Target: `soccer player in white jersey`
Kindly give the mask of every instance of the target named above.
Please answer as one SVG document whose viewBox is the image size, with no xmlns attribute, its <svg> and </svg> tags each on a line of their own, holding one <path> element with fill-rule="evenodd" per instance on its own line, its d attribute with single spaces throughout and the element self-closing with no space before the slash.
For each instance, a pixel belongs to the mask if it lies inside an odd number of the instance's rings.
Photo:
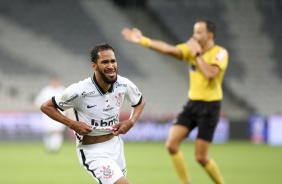
<svg viewBox="0 0 282 184">
<path fill-rule="evenodd" d="M 44 113 L 42 117 L 43 126 L 43 130 L 44 136 L 43 134 L 43 139 L 45 150 L 49 153 L 55 153 L 59 151 L 62 145 L 64 136 L 64 132 L 66 128 L 66 126 L 55 121 L 46 115 Z M 36 97 L 34 102 L 35 106 L 39 108 L 43 102 L 44 102 L 49 99 L 53 96 L 62 93 L 65 89 L 65 87 L 60 84 L 60 79 L 56 76 L 52 76 L 50 79 L 49 84 L 41 89 L 39 93 Z M 66 112 L 63 112 L 64 115 L 67 115 Z"/>
<path fill-rule="evenodd" d="M 127 170 L 124 155 L 123 142 L 118 134 L 125 134 L 131 129 L 143 110 L 145 102 L 137 87 L 127 78 L 117 75 L 117 62 L 114 49 L 108 44 L 97 44 L 91 51 L 91 55 L 92 69 L 95 71 L 93 76 L 67 87 L 64 93 L 55 96 L 42 104 L 41 109 L 48 116 L 74 130 L 76 135 L 77 151 L 80 163 L 93 178 L 100 184 L 130 184 L 130 181 L 126 178 Z M 125 98 L 129 101 L 132 106 L 132 111 L 128 120 L 119 122 L 119 116 L 121 108 Z M 72 120 L 62 115 L 57 109 L 64 110 L 74 108 L 76 120 Z"/>
</svg>

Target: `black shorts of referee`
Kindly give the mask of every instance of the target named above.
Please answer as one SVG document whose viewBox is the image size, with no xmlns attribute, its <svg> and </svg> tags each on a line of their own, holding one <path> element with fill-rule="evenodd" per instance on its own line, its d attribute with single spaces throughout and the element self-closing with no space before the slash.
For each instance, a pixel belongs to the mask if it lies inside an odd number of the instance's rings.
<svg viewBox="0 0 282 184">
<path fill-rule="evenodd" d="M 212 142 L 214 132 L 220 116 L 221 101 L 213 101 L 209 102 L 203 101 L 199 101 L 189 100 L 185 106 L 184 106 L 182 111 L 178 116 L 175 123 L 173 124 L 177 124 L 182 125 L 188 128 L 190 133 L 195 127 L 198 127 L 198 133 L 197 138 L 199 138 L 205 140 L 209 142 Z"/>
</svg>

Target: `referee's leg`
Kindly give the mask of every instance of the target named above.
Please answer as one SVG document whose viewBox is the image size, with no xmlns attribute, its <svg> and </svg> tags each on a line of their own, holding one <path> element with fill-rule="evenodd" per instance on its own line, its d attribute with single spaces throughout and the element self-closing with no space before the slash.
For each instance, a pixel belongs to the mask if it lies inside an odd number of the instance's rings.
<svg viewBox="0 0 282 184">
<path fill-rule="evenodd" d="M 200 138 L 197 138 L 196 141 L 196 159 L 198 162 L 198 163 L 202 165 L 205 170 L 211 178 L 216 184 L 224 184 L 224 180 L 215 161 L 211 159 L 208 155 L 208 151 L 211 144 L 211 142 L 205 140 Z"/>
<path fill-rule="evenodd" d="M 183 154 L 179 149 L 179 147 L 181 143 L 187 136 L 189 132 L 188 128 L 182 125 L 176 124 L 175 124 L 171 126 L 168 138 L 166 142 L 166 147 L 170 155 L 171 160 L 176 171 L 180 179 L 183 184 L 187 184 L 190 183 L 190 178 L 188 172 L 187 165 L 186 167 L 186 162 L 184 158 Z"/>
</svg>

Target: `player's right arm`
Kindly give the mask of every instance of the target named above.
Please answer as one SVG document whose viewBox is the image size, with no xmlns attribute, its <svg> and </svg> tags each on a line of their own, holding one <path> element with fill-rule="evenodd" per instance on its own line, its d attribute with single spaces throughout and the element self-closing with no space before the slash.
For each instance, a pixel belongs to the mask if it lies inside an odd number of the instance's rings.
<svg viewBox="0 0 282 184">
<path fill-rule="evenodd" d="M 51 98 L 49 100 L 42 104 L 40 108 L 41 111 L 54 120 L 59 122 L 65 125 L 73 130 L 80 135 L 85 135 L 93 131 L 92 126 L 88 125 L 87 124 L 83 122 L 79 122 L 72 120 L 60 113 L 56 106 L 54 104 Z"/>
<path fill-rule="evenodd" d="M 134 43 L 139 44 L 142 46 L 147 47 L 158 52 L 172 56 L 178 59 L 181 59 L 182 57 L 181 51 L 174 45 L 171 45 L 163 41 L 151 39 L 147 37 L 143 36 L 142 32 L 139 29 L 135 28 L 131 29 L 127 28 L 124 28 L 121 33 L 123 35 L 124 39 L 130 42 Z"/>
</svg>

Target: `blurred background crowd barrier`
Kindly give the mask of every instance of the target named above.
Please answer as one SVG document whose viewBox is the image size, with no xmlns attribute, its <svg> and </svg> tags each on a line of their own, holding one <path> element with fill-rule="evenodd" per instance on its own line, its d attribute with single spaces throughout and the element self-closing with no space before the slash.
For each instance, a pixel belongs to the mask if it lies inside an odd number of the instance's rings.
<svg viewBox="0 0 282 184">
<path fill-rule="evenodd" d="M 178 62 L 174 59 L 139 47 L 123 40 L 120 31 L 125 27 L 139 27 L 145 35 L 157 39 L 164 40 L 173 44 L 186 41 L 192 34 L 194 22 L 198 19 L 206 18 L 214 21 L 218 25 L 216 43 L 227 48 L 230 56 L 229 65 L 223 87 L 225 96 L 222 105 L 222 119 L 227 122 L 226 131 L 223 135 L 224 139 L 249 139 L 256 143 L 267 140 L 271 140 L 271 144 L 276 145 L 275 140 L 280 140 L 278 133 L 281 129 L 280 113 L 282 112 L 282 53 L 280 47 L 282 40 L 282 0 L 224 0 L 100 0 L 25 0 L 21 1 L 1 0 L 0 5 L 0 107 L 1 116 L 0 140 L 13 140 L 28 137 L 36 139 L 42 134 L 38 109 L 35 108 L 33 102 L 40 89 L 47 84 L 50 76 L 55 75 L 61 77 L 64 87 L 92 75 L 89 53 L 94 44 L 106 42 L 112 45 L 116 50 L 120 74 L 129 78 L 137 85 L 147 101 L 143 116 L 132 132 L 143 130 L 155 130 L 156 139 L 161 139 L 165 137 L 168 125 L 163 122 L 170 122 L 175 117 L 187 100 L 187 92 L 189 84 L 187 66 L 185 62 Z M 124 106 L 123 113 L 128 114 L 130 106 Z M 140 140 L 152 138 L 148 135 L 140 135 Z M 263 121 L 254 121 L 253 116 L 260 117 Z M 265 122 L 263 126 L 256 122 Z M 256 133 L 263 132 L 261 136 Z"/>
<path fill-rule="evenodd" d="M 0 112 L 0 140 L 5 141 L 12 141 L 41 140 L 44 132 L 43 130 L 42 117 L 42 113 L 38 112 Z M 274 115 L 266 119 L 261 116 L 255 115 L 250 118 L 248 123 L 249 127 L 247 135 L 254 144 L 260 144 L 267 143 L 273 146 L 282 146 L 282 136 L 281 132 L 282 126 L 282 115 Z M 144 120 L 138 121 L 132 129 L 126 134 L 122 136 L 125 141 L 165 141 L 168 135 L 169 128 L 174 121 L 167 119 L 166 121 L 154 120 L 150 118 Z M 225 143 L 230 140 L 230 121 L 225 117 L 221 117 L 218 123 L 213 140 L 214 143 Z M 75 137 L 71 129 L 66 129 L 65 138 L 71 140 L 75 140 Z M 191 132 L 187 141 L 194 141 L 197 134 L 197 128 Z M 123 115 L 127 117 L 127 114 Z"/>
<path fill-rule="evenodd" d="M 0 140 L 23 140 L 21 141 L 30 140 L 40 140 L 44 133 L 43 126 L 40 122 L 42 122 L 42 114 L 39 112 L 31 112 L 27 113 L 23 112 L 8 112 L 4 113 L 0 113 Z M 131 130 L 131 131 L 124 135 L 122 135 L 123 139 L 127 141 L 163 141 L 167 139 L 169 128 L 173 121 L 161 122 L 154 121 L 149 119 L 142 121 L 138 121 L 135 125 Z M 223 143 L 229 140 L 229 121 L 225 118 L 221 118 L 217 127 L 215 136 L 214 137 L 214 141 L 217 143 Z M 68 129 L 65 133 L 66 138 L 72 140 L 76 139 L 71 129 Z M 194 140 L 197 133 L 197 128 L 191 134 L 187 140 Z"/>
</svg>

